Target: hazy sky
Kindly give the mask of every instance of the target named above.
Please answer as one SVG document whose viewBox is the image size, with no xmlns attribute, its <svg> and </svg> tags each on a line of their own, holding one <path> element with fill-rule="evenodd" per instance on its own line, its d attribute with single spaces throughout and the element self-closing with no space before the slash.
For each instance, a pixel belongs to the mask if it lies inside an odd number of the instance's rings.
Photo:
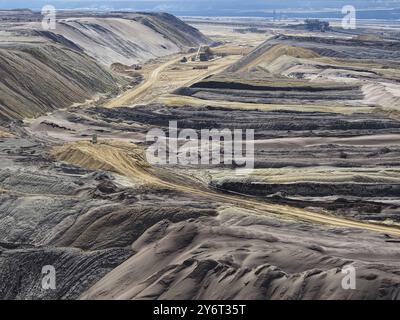
<svg viewBox="0 0 400 320">
<path fill-rule="evenodd" d="M 80 8 L 106 10 L 137 10 L 164 11 L 176 14 L 183 14 L 206 15 L 210 14 L 219 15 L 244 15 L 248 14 L 255 15 L 260 12 L 261 16 L 267 11 L 278 10 L 292 11 L 295 9 L 309 9 L 324 10 L 328 8 L 332 10 L 340 11 L 343 5 L 348 4 L 354 5 L 357 9 L 392 8 L 400 8 L 400 0 L 308 0 L 304 1 L 294 0 L 137 0 L 113 0 L 109 1 L 95 0 L 33 0 L 29 1 L 23 0 L 0 0 L 0 8 L 29 8 L 39 10 L 46 4 L 51 4 L 60 9 L 73 9 Z"/>
</svg>

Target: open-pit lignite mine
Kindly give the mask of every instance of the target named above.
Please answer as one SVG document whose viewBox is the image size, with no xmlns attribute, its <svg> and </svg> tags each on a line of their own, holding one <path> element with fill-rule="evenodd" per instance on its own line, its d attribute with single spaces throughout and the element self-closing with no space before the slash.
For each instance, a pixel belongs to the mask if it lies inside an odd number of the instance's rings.
<svg viewBox="0 0 400 320">
<path fill-rule="evenodd" d="M 121 12 L 64 11 L 58 15 L 56 30 L 42 30 L 40 13 L 26 11 L 0 11 L 0 299 L 257 299 L 400 299 L 400 33 L 396 27 L 365 24 L 356 30 L 345 32 L 335 26 L 326 30 L 310 30 L 294 22 L 277 23 L 249 19 L 238 22 L 208 19 L 181 20 L 170 14 Z M 254 130 L 254 170 L 239 175 L 238 163 L 212 162 L 205 164 L 153 164 L 147 157 L 150 130 L 166 132 L 164 139 L 181 147 L 184 142 L 168 134 L 171 122 L 199 136 L 203 130 Z M 42 289 L 43 266 L 53 266 L 57 276 L 57 286 L 52 290 Z M 351 265 L 356 271 L 357 291 L 343 288 L 343 269 Z M 223 145 L 222 139 L 211 143 L 213 147 Z"/>
</svg>

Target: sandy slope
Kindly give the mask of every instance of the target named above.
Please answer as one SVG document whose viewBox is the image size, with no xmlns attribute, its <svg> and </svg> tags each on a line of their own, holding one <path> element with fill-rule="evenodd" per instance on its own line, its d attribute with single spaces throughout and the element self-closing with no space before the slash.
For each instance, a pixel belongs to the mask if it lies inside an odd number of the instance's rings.
<svg viewBox="0 0 400 320">
<path fill-rule="evenodd" d="M 72 164 L 79 165 L 93 169 L 110 170 L 141 181 L 145 181 L 148 184 L 156 186 L 164 187 L 191 194 L 197 194 L 216 201 L 233 204 L 247 208 L 251 208 L 263 212 L 286 215 L 315 222 L 337 226 L 357 228 L 400 236 L 400 229 L 384 226 L 374 225 L 362 222 L 354 221 L 318 213 L 284 206 L 274 205 L 232 195 L 232 196 L 215 193 L 204 188 L 198 189 L 194 188 L 191 179 L 183 178 L 181 180 L 163 173 L 158 173 L 147 164 L 144 159 L 143 154 L 135 145 L 112 141 L 104 142 L 99 145 L 92 145 L 87 142 L 83 142 L 70 144 L 55 150 L 53 154 L 58 159 Z"/>
<path fill-rule="evenodd" d="M 119 62 L 126 65 L 130 65 L 143 62 L 158 57 L 178 53 L 181 49 L 178 45 L 163 37 L 163 35 L 138 22 L 130 20 L 117 18 L 79 18 L 77 19 L 68 19 L 60 24 L 56 30 L 57 34 L 60 34 L 80 47 L 88 54 L 103 64 L 108 65 Z"/>
<path fill-rule="evenodd" d="M 0 138 L 8 138 L 13 136 L 13 135 L 5 131 L 1 130 L 0 131 Z"/>
<path fill-rule="evenodd" d="M 369 236 L 363 232 L 352 233 L 332 229 L 327 233 L 318 228 L 254 215 L 250 212 L 230 208 L 220 212 L 218 219 L 205 218 L 177 224 L 162 221 L 149 230 L 131 246 L 136 254 L 107 275 L 80 297 L 84 299 L 254 299 L 399 299 L 398 292 L 395 288 L 398 277 L 398 256 L 396 245 L 388 243 L 383 246 L 379 237 Z M 344 275 L 339 270 L 350 263 L 357 269 L 357 290 L 343 290 L 341 284 Z M 379 257 L 372 263 L 366 262 L 374 260 L 372 252 L 379 252 Z"/>
</svg>

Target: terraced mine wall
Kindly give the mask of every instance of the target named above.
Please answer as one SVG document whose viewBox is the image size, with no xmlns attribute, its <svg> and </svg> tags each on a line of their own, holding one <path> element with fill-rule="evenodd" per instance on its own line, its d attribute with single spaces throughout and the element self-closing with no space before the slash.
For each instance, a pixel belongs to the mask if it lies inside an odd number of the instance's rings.
<svg viewBox="0 0 400 320">
<path fill-rule="evenodd" d="M 70 106 L 73 102 L 83 102 L 97 93 L 104 93 L 118 89 L 118 83 L 124 83 L 123 79 L 113 74 L 97 63 L 93 59 L 81 52 L 51 44 L 35 46 L 26 45 L 4 48 L 0 48 L 1 55 L 0 60 L 0 71 L 2 75 L 2 81 L 0 85 L 0 118 L 4 120 L 9 119 L 19 119 L 36 117 L 46 112 Z"/>
<path fill-rule="evenodd" d="M 122 76 L 111 70 L 112 64 L 119 63 L 129 66 L 138 63 L 188 50 L 189 48 L 212 42 L 197 30 L 172 15 L 152 13 L 111 13 L 107 15 L 91 13 L 85 15 L 78 13 L 61 13 L 55 30 L 47 31 L 41 29 L 40 15 L 27 11 L 27 15 L 19 19 L 11 15 L 7 27 L 4 23 L 0 27 L 6 35 L 0 38 L 0 119 L 4 121 L 12 119 L 34 118 L 47 112 L 67 107 L 75 103 L 82 103 L 99 95 L 105 96 L 118 94 L 121 89 L 130 84 L 137 84 L 133 79 L 129 79 L 126 75 Z M 8 31 L 11 26 L 13 31 Z"/>
</svg>

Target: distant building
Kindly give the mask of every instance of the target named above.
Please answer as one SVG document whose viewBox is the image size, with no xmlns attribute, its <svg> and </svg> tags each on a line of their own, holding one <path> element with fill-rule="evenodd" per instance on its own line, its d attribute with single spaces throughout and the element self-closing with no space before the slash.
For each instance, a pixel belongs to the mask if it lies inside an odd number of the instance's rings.
<svg viewBox="0 0 400 320">
<path fill-rule="evenodd" d="M 323 32 L 328 31 L 330 30 L 330 26 L 329 22 L 316 19 L 306 19 L 305 22 L 306 29 L 310 31 L 318 31 Z"/>
</svg>

